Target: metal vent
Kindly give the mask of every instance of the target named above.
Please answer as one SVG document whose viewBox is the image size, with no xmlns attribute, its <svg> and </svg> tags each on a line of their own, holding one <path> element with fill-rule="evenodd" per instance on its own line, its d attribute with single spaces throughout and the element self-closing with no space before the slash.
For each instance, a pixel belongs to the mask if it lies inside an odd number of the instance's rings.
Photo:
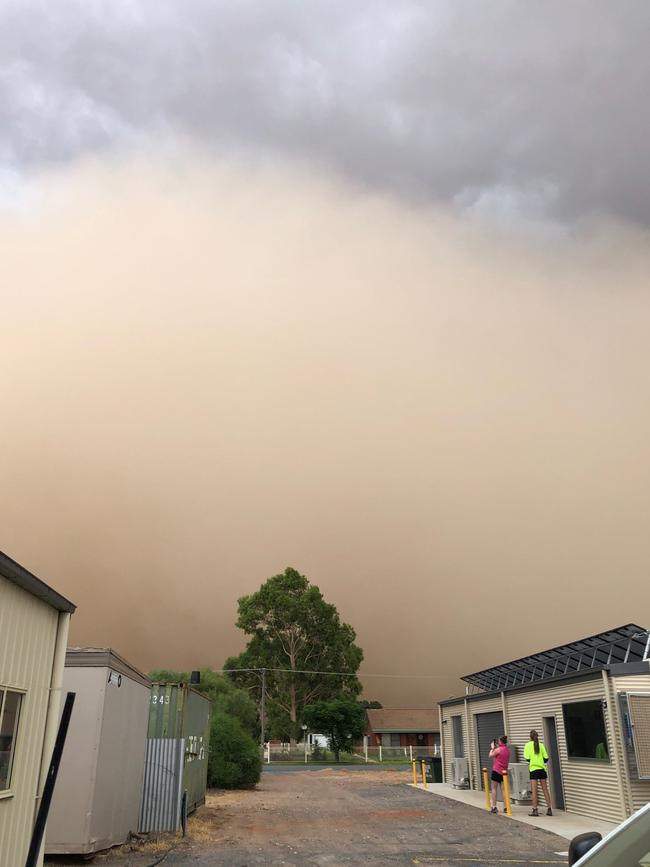
<svg viewBox="0 0 650 867">
<path fill-rule="evenodd" d="M 631 731 L 631 735 L 636 761 L 636 768 L 639 779 L 650 779 L 650 694 L 641 694 L 627 693 L 627 706 Z"/>
</svg>

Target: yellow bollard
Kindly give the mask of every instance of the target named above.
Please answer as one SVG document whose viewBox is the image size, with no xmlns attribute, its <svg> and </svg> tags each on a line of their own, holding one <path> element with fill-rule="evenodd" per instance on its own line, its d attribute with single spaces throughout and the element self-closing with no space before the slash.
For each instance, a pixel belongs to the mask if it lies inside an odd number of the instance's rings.
<svg viewBox="0 0 650 867">
<path fill-rule="evenodd" d="M 425 761 L 421 761 L 422 779 L 423 784 L 426 789 L 426 765 Z"/>
<path fill-rule="evenodd" d="M 487 768 L 482 768 L 483 777 L 485 794 L 486 804 L 486 808 L 491 811 L 490 791 L 489 789 Z"/>
<path fill-rule="evenodd" d="M 414 759 L 412 762 L 413 780 L 413 784 L 417 786 L 417 768 L 416 770 L 417 763 Z"/>
<path fill-rule="evenodd" d="M 503 791 L 505 811 L 508 816 L 512 816 L 509 788 L 508 776 L 508 772 L 506 770 L 503 774 Z"/>
</svg>

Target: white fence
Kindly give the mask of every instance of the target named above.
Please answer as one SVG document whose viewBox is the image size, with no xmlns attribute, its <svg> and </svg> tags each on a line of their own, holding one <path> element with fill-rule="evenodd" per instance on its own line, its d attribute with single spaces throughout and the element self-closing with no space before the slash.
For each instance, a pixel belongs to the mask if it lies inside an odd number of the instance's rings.
<svg viewBox="0 0 650 867">
<path fill-rule="evenodd" d="M 340 758 L 341 763 L 396 763 L 403 764 L 408 763 L 415 759 L 430 756 L 440 756 L 440 749 L 438 745 L 426 747 L 406 746 L 397 747 L 377 746 L 369 746 L 364 744 L 356 746 L 352 752 L 341 753 Z M 336 761 L 335 753 L 331 749 L 307 744 L 297 744 L 292 748 L 289 743 L 283 744 L 274 743 L 265 745 L 264 760 L 268 764 L 276 762 L 298 763 L 331 763 Z"/>
</svg>

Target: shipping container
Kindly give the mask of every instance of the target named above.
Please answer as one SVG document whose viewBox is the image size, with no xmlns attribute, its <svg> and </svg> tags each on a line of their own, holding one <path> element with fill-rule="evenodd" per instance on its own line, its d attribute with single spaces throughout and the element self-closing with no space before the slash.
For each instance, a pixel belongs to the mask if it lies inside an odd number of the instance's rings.
<svg viewBox="0 0 650 867">
<path fill-rule="evenodd" d="M 63 690 L 76 692 L 75 705 L 57 781 L 46 832 L 46 853 L 51 854 L 91 854 L 126 842 L 131 832 L 137 832 L 142 789 L 151 686 L 149 679 L 111 649 L 70 648 L 66 655 Z"/>
<path fill-rule="evenodd" d="M 187 684 L 169 683 L 154 683 L 151 690 L 148 732 L 148 739 L 177 740 L 181 738 L 184 742 L 184 755 L 182 786 L 188 816 L 204 803 L 207 783 L 209 735 L 211 704 L 210 700 Z M 164 830 L 150 827 L 146 830 Z"/>
</svg>

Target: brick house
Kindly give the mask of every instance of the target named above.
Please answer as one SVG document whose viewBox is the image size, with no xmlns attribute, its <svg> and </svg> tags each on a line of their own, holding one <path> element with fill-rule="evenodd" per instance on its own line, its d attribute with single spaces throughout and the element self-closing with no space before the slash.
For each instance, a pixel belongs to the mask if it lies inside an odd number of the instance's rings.
<svg viewBox="0 0 650 867">
<path fill-rule="evenodd" d="M 414 747 L 427 748 L 435 753 L 439 751 L 440 739 L 438 713 L 432 708 L 383 708 L 366 710 L 368 724 L 367 733 L 369 747 Z"/>
</svg>

